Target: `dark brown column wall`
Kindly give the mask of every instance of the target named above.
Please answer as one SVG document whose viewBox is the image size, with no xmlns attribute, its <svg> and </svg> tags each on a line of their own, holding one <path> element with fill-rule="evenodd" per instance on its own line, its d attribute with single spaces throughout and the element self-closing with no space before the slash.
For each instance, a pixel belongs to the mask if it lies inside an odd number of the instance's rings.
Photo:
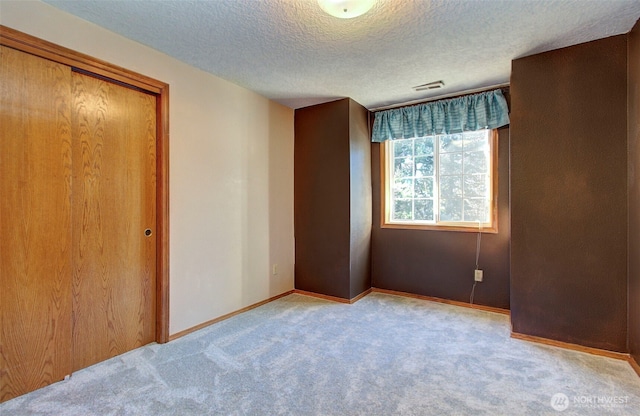
<svg viewBox="0 0 640 416">
<path fill-rule="evenodd" d="M 353 298 L 371 288 L 371 222 L 372 208 L 371 185 L 371 145 L 368 120 L 368 110 L 353 100 L 349 100 L 350 186 L 350 207 L 351 229 L 350 235 L 351 259 L 350 291 L 349 298 Z"/>
<path fill-rule="evenodd" d="M 295 273 L 295 288 L 302 290 L 349 299 L 350 289 L 349 279 L 350 259 L 350 186 L 349 99 L 331 102 L 295 110 L 294 179 Z"/>
<path fill-rule="evenodd" d="M 513 332 L 615 351 L 627 352 L 627 52 L 627 35 L 621 35 L 519 59 L 513 61 L 511 79 L 511 195 L 512 199 L 511 272 L 511 316 Z"/>
<path fill-rule="evenodd" d="M 295 289 L 346 299 L 352 299 L 370 288 L 371 185 L 370 141 L 368 130 L 368 111 L 350 98 L 295 110 L 294 178 L 295 268 Z"/>
<path fill-rule="evenodd" d="M 629 160 L 628 182 L 629 198 L 629 281 L 629 350 L 636 363 L 640 363 L 640 19 L 630 33 L 628 39 L 628 138 Z"/>
<path fill-rule="evenodd" d="M 373 219 L 372 242 L 372 283 L 373 287 L 447 299 L 469 303 L 473 280 L 473 272 L 475 268 L 477 233 L 446 231 L 391 229 L 381 227 L 381 191 L 380 144 L 374 143 L 372 147 Z M 482 234 L 479 266 L 484 272 L 484 281 L 476 285 L 474 303 L 505 309 L 509 309 L 509 240 L 510 234 L 509 211 L 509 127 L 499 128 L 498 183 L 498 234 Z"/>
</svg>

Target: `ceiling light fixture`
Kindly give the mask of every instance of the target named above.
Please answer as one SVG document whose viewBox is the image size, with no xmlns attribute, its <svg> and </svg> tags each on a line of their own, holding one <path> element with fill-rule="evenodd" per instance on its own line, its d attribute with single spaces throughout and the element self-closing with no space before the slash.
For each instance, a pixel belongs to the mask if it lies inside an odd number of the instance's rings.
<svg viewBox="0 0 640 416">
<path fill-rule="evenodd" d="M 369 11 L 373 6 L 376 0 L 318 0 L 318 3 L 324 12 L 336 17 L 347 19 L 357 17 L 362 15 Z"/>
</svg>

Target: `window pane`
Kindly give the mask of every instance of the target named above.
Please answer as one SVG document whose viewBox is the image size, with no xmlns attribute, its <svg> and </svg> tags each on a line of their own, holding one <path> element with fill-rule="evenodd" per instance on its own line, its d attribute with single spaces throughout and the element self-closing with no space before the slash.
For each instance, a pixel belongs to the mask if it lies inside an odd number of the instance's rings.
<svg viewBox="0 0 640 416">
<path fill-rule="evenodd" d="M 428 155 L 433 155 L 434 149 L 434 143 L 433 145 L 434 137 L 426 137 L 420 138 L 415 139 L 415 156 Z"/>
<path fill-rule="evenodd" d="M 487 182 L 488 178 L 484 175 L 464 175 L 464 197 L 487 197 L 488 195 Z"/>
<path fill-rule="evenodd" d="M 484 131 L 472 132 L 468 132 L 464 134 L 464 151 L 489 151 L 488 133 L 485 129 Z"/>
<path fill-rule="evenodd" d="M 450 152 L 459 152 L 463 150 L 463 134 L 452 134 L 450 135 L 439 136 L 440 147 L 439 148 L 441 153 Z"/>
<path fill-rule="evenodd" d="M 458 199 L 462 198 L 463 194 L 462 181 L 462 176 L 441 176 L 440 181 L 440 198 L 445 199 Z"/>
<path fill-rule="evenodd" d="M 414 192 L 415 198 L 433 198 L 433 178 L 420 178 L 415 180 L 415 185 Z"/>
<path fill-rule="evenodd" d="M 412 220 L 412 200 L 394 200 L 394 211 L 392 216 L 392 220 Z"/>
<path fill-rule="evenodd" d="M 488 152 L 465 152 L 464 157 L 464 170 L 465 174 L 486 173 L 488 170 Z"/>
<path fill-rule="evenodd" d="M 440 163 L 439 172 L 441 175 L 462 174 L 462 153 L 447 153 L 440 155 Z"/>
<path fill-rule="evenodd" d="M 412 177 L 414 168 L 413 159 L 410 157 L 401 158 L 395 159 L 394 164 L 394 175 L 396 178 L 403 177 Z"/>
<path fill-rule="evenodd" d="M 463 222 L 465 227 L 478 222 L 490 223 L 492 203 L 491 199 L 492 174 L 490 170 L 493 154 L 491 150 L 493 136 L 486 131 L 482 131 L 387 141 L 389 171 L 387 179 L 390 193 L 389 221 L 412 223 L 449 223 Z"/>
<path fill-rule="evenodd" d="M 462 199 L 442 199 L 440 203 L 440 221 L 462 221 L 463 219 L 462 213 L 463 207 Z"/>
<path fill-rule="evenodd" d="M 413 139 L 407 139 L 405 140 L 394 140 L 391 142 L 393 146 L 394 150 L 394 157 L 412 156 L 413 152 Z"/>
<path fill-rule="evenodd" d="M 468 198 L 464 200 L 464 221 L 477 222 L 487 222 L 489 218 L 488 217 L 488 206 L 485 199 L 475 198 L 468 199 Z"/>
<path fill-rule="evenodd" d="M 414 203 L 415 205 L 415 215 L 414 220 L 421 221 L 434 221 L 433 204 L 433 200 L 429 199 L 416 199 Z"/>
<path fill-rule="evenodd" d="M 428 157 L 417 157 L 415 160 L 415 176 L 418 177 L 432 176 L 434 173 L 434 159 L 432 155 Z"/>
<path fill-rule="evenodd" d="M 412 179 L 396 179 L 394 183 L 393 190 L 393 199 L 404 199 L 413 198 L 413 189 L 414 187 Z"/>
</svg>

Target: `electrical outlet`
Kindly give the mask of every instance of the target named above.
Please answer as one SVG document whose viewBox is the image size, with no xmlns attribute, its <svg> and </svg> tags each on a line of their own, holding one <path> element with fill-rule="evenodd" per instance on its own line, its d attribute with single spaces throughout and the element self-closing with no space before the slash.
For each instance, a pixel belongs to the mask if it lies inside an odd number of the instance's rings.
<svg viewBox="0 0 640 416">
<path fill-rule="evenodd" d="M 273 264 L 272 269 L 272 275 L 274 275 L 274 276 L 278 274 L 278 264 Z"/>
<path fill-rule="evenodd" d="M 474 272 L 474 280 L 477 282 L 482 282 L 483 280 L 483 271 L 478 269 L 477 268 Z"/>
</svg>

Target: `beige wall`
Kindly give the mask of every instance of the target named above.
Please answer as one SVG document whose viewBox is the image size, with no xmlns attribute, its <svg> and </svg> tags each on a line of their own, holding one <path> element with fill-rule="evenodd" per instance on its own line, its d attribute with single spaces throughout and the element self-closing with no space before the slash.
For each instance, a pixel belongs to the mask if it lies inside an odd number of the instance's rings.
<svg viewBox="0 0 640 416">
<path fill-rule="evenodd" d="M 38 1 L 4 1 L 0 1 L 0 24 L 98 58 L 168 83 L 170 88 L 170 334 L 175 333 L 284 292 L 293 289 L 293 110 L 271 101 L 250 91 L 216 77 Z M 278 275 L 272 275 L 272 264 L 278 264 Z"/>
</svg>

